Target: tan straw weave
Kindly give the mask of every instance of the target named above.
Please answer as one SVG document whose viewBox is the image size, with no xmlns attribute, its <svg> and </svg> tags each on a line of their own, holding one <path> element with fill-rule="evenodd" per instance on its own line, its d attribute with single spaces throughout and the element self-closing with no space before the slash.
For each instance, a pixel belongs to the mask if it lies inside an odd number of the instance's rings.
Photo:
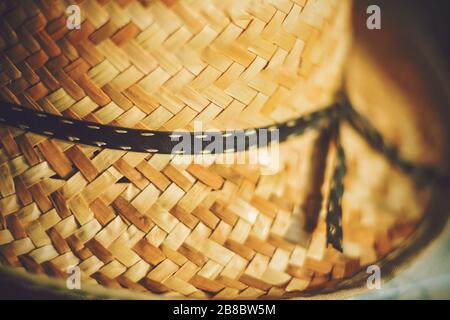
<svg viewBox="0 0 450 320">
<path fill-rule="evenodd" d="M 343 203 L 344 253 L 326 246 L 324 207 L 335 153 L 333 147 L 326 157 L 318 132 L 313 130 L 280 145 L 280 168 L 273 174 L 263 174 L 265 164 L 213 164 L 175 163 L 171 155 L 139 153 L 97 148 L 46 137 L 3 126 L 0 131 L 0 255 L 2 263 L 33 273 L 66 279 L 68 266 L 79 266 L 83 285 L 92 284 L 160 294 L 165 297 L 224 298 L 289 297 L 326 288 L 333 289 L 339 281 L 376 262 L 404 241 L 423 214 L 429 195 L 428 189 L 419 192 L 412 181 L 389 164 L 349 128 L 345 128 L 342 139 L 348 160 L 348 173 Z M 39 0 L 7 1 L 0 2 L 1 99 L 35 109 L 72 118 L 127 127 L 171 131 L 182 128 L 192 132 L 194 121 L 201 121 L 204 129 L 251 128 L 279 123 L 330 105 L 340 89 L 351 42 L 351 2 L 346 0 L 95 0 L 75 1 L 81 11 L 81 29 L 70 30 L 66 27 L 68 2 Z M 415 126 L 396 131 L 389 119 L 381 123 L 392 142 L 410 141 L 407 156 L 419 160 L 426 145 L 422 136 L 403 139 Z M 377 120 L 381 119 L 363 94 L 358 95 L 362 75 L 374 68 L 363 60 L 355 60 L 362 73 L 349 74 L 355 85 L 351 96 Z M 392 88 L 384 92 L 386 102 L 405 106 L 408 102 Z M 381 88 L 384 78 L 374 76 L 369 84 Z M 316 184 L 322 173 L 327 181 L 323 186 Z M 433 161 L 440 156 L 430 152 L 426 157 Z"/>
</svg>

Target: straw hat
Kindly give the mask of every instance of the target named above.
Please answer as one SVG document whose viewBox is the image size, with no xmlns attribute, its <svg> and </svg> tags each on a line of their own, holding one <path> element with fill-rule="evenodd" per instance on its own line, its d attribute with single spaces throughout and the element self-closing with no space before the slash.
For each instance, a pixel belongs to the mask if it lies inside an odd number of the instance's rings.
<svg viewBox="0 0 450 320">
<path fill-rule="evenodd" d="M 300 133 L 299 124 L 314 115 L 331 115 L 338 95 L 344 86 L 355 109 L 366 117 L 381 132 L 387 144 L 397 146 L 399 155 L 411 162 L 437 166 L 444 162 L 446 145 L 444 128 L 435 109 L 414 64 L 405 57 L 404 50 L 390 51 L 392 59 L 378 60 L 386 51 L 368 52 L 365 43 L 352 40 L 351 1 L 321 0 L 195 0 L 83 1 L 72 6 L 64 1 L 3 1 L 0 5 L 0 49 L 1 53 L 0 90 L 4 120 L 0 130 L 0 253 L 2 264 L 32 274 L 55 277 L 63 287 L 75 266 L 79 268 L 82 288 L 100 286 L 150 294 L 154 297 L 230 298 L 292 297 L 340 288 L 344 281 L 402 246 L 424 216 L 433 194 L 431 188 L 418 184 L 348 124 L 342 124 L 338 142 L 322 123 Z M 231 152 L 232 160 L 219 162 L 216 155 L 167 154 L 159 148 L 138 147 L 167 132 L 197 132 L 196 123 L 204 132 L 261 128 L 279 128 L 282 138 L 276 153 L 260 153 L 255 162 L 236 163 L 239 153 Z M 341 218 L 334 226 L 328 219 L 340 149 L 345 150 L 345 176 Z M 107 141 L 94 140 L 90 135 L 102 134 L 112 129 Z M 72 125 L 79 126 L 70 137 L 58 134 Z M 395 48 L 396 41 L 385 41 L 383 48 Z M 330 227 L 340 229 L 334 239 L 330 234 Z M 437 124 L 424 130 L 423 120 Z M 134 142 L 131 133 L 144 136 Z M 77 9 L 82 16 L 77 29 Z M 60 120 L 60 125 L 48 125 Z"/>
</svg>

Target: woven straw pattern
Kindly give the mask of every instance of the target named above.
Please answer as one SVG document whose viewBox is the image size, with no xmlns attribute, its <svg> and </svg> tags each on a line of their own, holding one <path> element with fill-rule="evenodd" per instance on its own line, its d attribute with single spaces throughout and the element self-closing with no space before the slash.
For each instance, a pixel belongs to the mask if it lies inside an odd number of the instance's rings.
<svg viewBox="0 0 450 320">
<path fill-rule="evenodd" d="M 35 273 L 42 273 L 65 279 L 67 266 L 78 265 L 82 271 L 83 282 L 118 288 L 203 298 L 285 297 L 331 285 L 384 255 L 413 228 L 410 222 L 398 225 L 394 219 L 381 220 L 382 229 L 365 227 L 359 212 L 344 212 L 344 254 L 326 247 L 323 211 L 311 237 L 302 229 L 310 211 L 305 199 L 320 201 L 314 181 L 314 172 L 323 170 L 333 157 L 328 157 L 323 167 L 317 165 L 318 154 L 313 142 L 318 134 L 311 132 L 282 146 L 282 169 L 275 175 L 263 176 L 258 165 L 174 165 L 170 156 L 141 154 L 82 146 L 2 127 L 0 131 L 0 254 L 4 263 Z M 313 110 L 330 102 L 340 84 L 343 63 L 350 38 L 348 28 L 349 2 L 333 0 L 244 0 L 80 1 L 82 20 L 81 30 L 67 30 L 64 12 L 67 4 L 61 1 L 2 1 L 0 5 L 1 99 L 39 110 L 100 123 L 159 130 L 192 129 L 193 120 L 203 121 L 205 129 L 218 129 L 252 127 L 276 123 Z M 325 176 L 331 176 L 328 164 Z"/>
</svg>

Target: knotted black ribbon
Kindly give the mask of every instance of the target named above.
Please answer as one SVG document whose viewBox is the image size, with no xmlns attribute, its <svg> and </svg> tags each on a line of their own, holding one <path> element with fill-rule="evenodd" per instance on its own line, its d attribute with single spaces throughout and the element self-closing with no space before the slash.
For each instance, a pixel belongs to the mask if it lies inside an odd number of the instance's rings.
<svg viewBox="0 0 450 320">
<path fill-rule="evenodd" d="M 401 158 L 394 147 L 386 144 L 382 136 L 368 120 L 354 110 L 348 100 L 343 99 L 338 103 L 303 116 L 272 126 L 239 130 L 208 132 L 198 132 L 180 131 L 174 132 L 138 129 L 107 125 L 68 118 L 36 110 L 5 102 L 0 102 L 0 124 L 13 127 L 54 138 L 97 147 L 137 152 L 172 154 L 174 149 L 179 142 L 179 138 L 189 137 L 192 146 L 190 153 L 183 150 L 182 154 L 195 154 L 210 153 L 208 147 L 213 139 L 222 144 L 222 152 L 237 152 L 247 150 L 253 147 L 265 147 L 267 143 L 275 142 L 271 135 L 263 146 L 259 139 L 245 139 L 245 143 L 237 143 L 237 139 L 259 134 L 264 129 L 270 134 L 277 129 L 276 142 L 282 142 L 292 136 L 303 134 L 307 129 L 331 130 L 334 142 L 337 149 L 334 170 L 327 205 L 326 226 L 327 244 L 342 252 L 342 200 L 344 189 L 344 178 L 346 170 L 345 161 L 345 154 L 339 139 L 339 129 L 341 121 L 348 121 L 356 131 L 360 133 L 372 147 L 384 154 L 391 162 L 403 171 L 422 183 L 436 183 L 446 186 L 450 186 L 450 178 L 432 167 L 412 163 Z M 230 138 L 233 142 L 229 148 Z"/>
</svg>

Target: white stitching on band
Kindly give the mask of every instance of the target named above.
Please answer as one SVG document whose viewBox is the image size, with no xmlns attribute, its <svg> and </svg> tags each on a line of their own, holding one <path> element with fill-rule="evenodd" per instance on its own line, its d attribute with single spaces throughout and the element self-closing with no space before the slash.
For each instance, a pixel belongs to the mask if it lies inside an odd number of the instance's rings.
<svg viewBox="0 0 450 320">
<path fill-rule="evenodd" d="M 254 129 L 249 129 L 251 130 L 247 130 L 245 133 L 245 135 L 249 136 L 252 135 L 256 134 L 256 130 Z"/>
<path fill-rule="evenodd" d="M 288 121 L 286 124 L 287 127 L 294 127 L 296 125 L 296 121 L 294 120 L 290 120 L 292 121 Z"/>
</svg>

